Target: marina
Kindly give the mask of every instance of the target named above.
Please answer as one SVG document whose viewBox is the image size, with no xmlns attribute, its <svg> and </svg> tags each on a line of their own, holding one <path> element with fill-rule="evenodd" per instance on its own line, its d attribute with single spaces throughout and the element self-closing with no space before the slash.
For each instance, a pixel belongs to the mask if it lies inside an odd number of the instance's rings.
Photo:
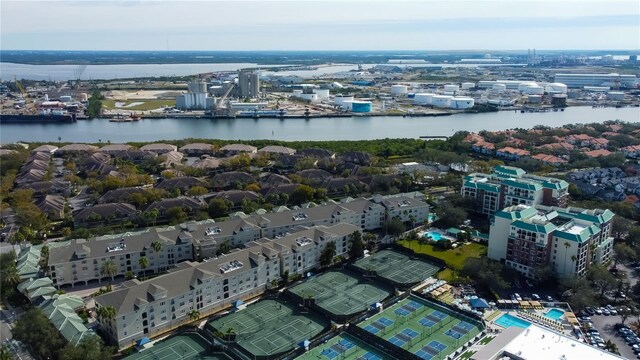
<svg viewBox="0 0 640 360">
<path fill-rule="evenodd" d="M 386 138 L 414 138 L 430 136 L 449 136 L 458 131 L 502 130 L 512 128 L 531 128 L 537 125 L 550 126 L 618 120 L 637 123 L 640 119 L 640 107 L 613 108 L 570 107 L 561 112 L 522 113 L 513 111 L 473 114 L 458 114 L 442 117 L 363 116 L 351 117 L 307 118 L 238 118 L 234 119 L 188 118 L 170 118 L 150 119 L 121 123 L 113 123 L 106 119 L 85 120 L 67 124 L 3 124 L 0 128 L 0 142 L 5 143 L 19 141 L 46 142 L 59 136 L 66 142 L 115 142 L 154 141 L 166 139 L 205 138 L 251 140 L 256 139 L 293 140 L 360 140 Z"/>
</svg>

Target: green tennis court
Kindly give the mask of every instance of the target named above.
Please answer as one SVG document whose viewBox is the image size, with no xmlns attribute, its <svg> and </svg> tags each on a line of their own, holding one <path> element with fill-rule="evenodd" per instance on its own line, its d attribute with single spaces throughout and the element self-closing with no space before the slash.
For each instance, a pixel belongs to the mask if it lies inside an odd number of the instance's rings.
<svg viewBox="0 0 640 360">
<path fill-rule="evenodd" d="M 389 357 L 384 355 L 373 347 L 345 333 L 332 338 L 325 343 L 310 350 L 304 354 L 295 359 L 299 360 L 381 360 Z"/>
<path fill-rule="evenodd" d="M 383 250 L 368 257 L 359 260 L 355 262 L 354 266 L 364 273 L 371 271 L 375 271 L 377 275 L 394 283 L 408 286 L 422 281 L 434 275 L 440 270 L 439 266 L 435 265 L 423 260 L 417 259 L 413 259 L 402 253 L 390 250 Z"/>
<path fill-rule="evenodd" d="M 389 296 L 390 292 L 376 285 L 369 283 L 361 283 L 357 277 L 341 272 L 332 271 L 308 279 L 303 283 L 289 289 L 289 291 L 303 299 L 311 298 L 315 299 L 317 305 L 331 313 L 337 315 L 350 315 L 367 309 L 372 305 L 383 300 Z"/>
<path fill-rule="evenodd" d="M 202 336 L 195 334 L 183 334 L 171 337 L 155 344 L 151 347 L 129 356 L 124 359 L 129 360 L 192 360 L 196 359 L 211 360 L 231 360 L 231 358 L 223 354 L 211 354 L 208 350 L 209 344 Z"/>
<path fill-rule="evenodd" d="M 249 306 L 245 309 L 222 317 L 206 324 L 213 330 L 223 334 L 230 333 L 236 333 L 236 343 L 254 355 L 259 356 L 273 355 L 293 349 L 302 341 L 313 338 L 329 325 L 328 321 L 314 316 L 297 314 L 292 306 L 284 302 L 273 300 L 263 300 Z"/>
<path fill-rule="evenodd" d="M 413 353 L 425 360 L 436 359 L 443 359 L 482 331 L 483 325 L 477 320 L 450 309 L 414 296 L 410 296 L 358 325 L 361 328 L 395 345 Z"/>
</svg>

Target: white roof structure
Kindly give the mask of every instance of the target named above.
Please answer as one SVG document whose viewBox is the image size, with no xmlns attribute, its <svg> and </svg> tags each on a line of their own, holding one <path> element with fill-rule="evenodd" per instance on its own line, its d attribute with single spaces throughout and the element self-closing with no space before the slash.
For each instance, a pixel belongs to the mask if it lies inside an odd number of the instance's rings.
<svg viewBox="0 0 640 360">
<path fill-rule="evenodd" d="M 477 360 L 502 359 L 534 360 L 543 359 L 582 360 L 598 360 L 602 359 L 609 360 L 618 360 L 624 358 L 579 341 L 574 338 L 563 335 L 533 324 L 525 329 L 514 327 L 507 328 L 487 345 L 472 355 L 471 359 Z"/>
</svg>

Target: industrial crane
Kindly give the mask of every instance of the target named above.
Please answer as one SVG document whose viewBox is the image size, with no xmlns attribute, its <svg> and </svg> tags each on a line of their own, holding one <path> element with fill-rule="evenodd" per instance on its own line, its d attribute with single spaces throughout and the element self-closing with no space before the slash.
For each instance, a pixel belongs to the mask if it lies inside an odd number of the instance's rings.
<svg viewBox="0 0 640 360">
<path fill-rule="evenodd" d="M 14 77 L 14 79 L 16 86 L 25 99 L 27 96 L 27 92 L 21 83 Z"/>
<path fill-rule="evenodd" d="M 216 116 L 217 115 L 230 115 L 231 111 L 231 108 L 225 102 L 226 99 L 232 91 L 234 89 L 235 83 L 231 82 L 229 87 L 221 97 L 215 101 L 212 111 L 212 115 Z"/>
</svg>

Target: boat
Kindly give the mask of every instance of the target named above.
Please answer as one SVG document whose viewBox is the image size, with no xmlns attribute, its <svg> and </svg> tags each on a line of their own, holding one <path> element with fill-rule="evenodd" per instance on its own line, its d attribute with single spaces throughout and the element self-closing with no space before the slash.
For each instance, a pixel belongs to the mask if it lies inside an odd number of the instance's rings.
<svg viewBox="0 0 640 360">
<path fill-rule="evenodd" d="M 38 114 L 0 114 L 0 123 L 15 123 L 24 124 L 47 123 L 72 123 L 76 122 L 76 115 L 69 113 L 42 113 Z"/>
</svg>

